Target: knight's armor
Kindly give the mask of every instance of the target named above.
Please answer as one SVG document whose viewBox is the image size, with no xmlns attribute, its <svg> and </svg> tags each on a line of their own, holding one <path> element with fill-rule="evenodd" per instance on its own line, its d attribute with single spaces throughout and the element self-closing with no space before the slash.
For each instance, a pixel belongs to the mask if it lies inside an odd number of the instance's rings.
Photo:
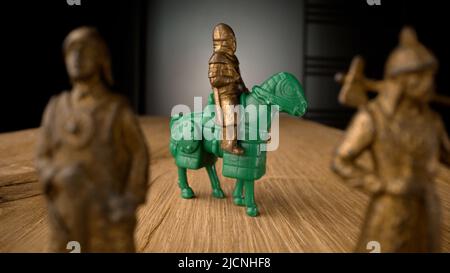
<svg viewBox="0 0 450 273">
<path fill-rule="evenodd" d="M 225 151 L 236 154 L 243 154 L 243 149 L 237 145 L 237 131 L 236 116 L 233 107 L 239 104 L 240 93 L 248 91 L 241 77 L 239 67 L 239 62 L 237 58 L 234 54 L 236 50 L 236 40 L 233 30 L 227 25 L 222 23 L 215 26 L 213 33 L 213 39 L 214 51 L 209 61 L 209 71 L 208 76 L 213 89 L 216 106 L 221 108 L 223 116 L 218 115 L 218 121 L 223 125 L 223 137 L 221 147 Z"/>
</svg>

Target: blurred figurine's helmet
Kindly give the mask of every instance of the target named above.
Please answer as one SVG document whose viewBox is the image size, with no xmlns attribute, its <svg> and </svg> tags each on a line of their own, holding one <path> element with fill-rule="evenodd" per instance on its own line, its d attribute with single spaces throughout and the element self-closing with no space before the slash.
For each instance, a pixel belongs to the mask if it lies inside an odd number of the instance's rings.
<svg viewBox="0 0 450 273">
<path fill-rule="evenodd" d="M 222 23 L 220 23 L 214 27 L 213 34 L 214 51 L 223 51 L 232 54 L 236 51 L 236 40 L 235 35 L 231 27 L 226 24 Z"/>
<path fill-rule="evenodd" d="M 65 56 L 71 50 L 71 46 L 76 43 L 83 43 L 89 46 L 94 47 L 98 55 L 102 77 L 103 81 L 108 85 L 112 85 L 114 81 L 112 75 L 111 62 L 108 48 L 105 41 L 100 35 L 96 29 L 92 27 L 83 26 L 75 29 L 70 32 L 65 39 L 63 43 L 63 52 Z"/>
<path fill-rule="evenodd" d="M 438 63 L 434 55 L 423 45 L 418 41 L 416 33 L 411 27 L 404 27 L 400 33 L 399 46 L 390 54 L 385 67 L 385 77 L 393 77 L 403 73 L 422 71 L 426 69 L 432 69 L 436 70 L 438 66 Z"/>
</svg>

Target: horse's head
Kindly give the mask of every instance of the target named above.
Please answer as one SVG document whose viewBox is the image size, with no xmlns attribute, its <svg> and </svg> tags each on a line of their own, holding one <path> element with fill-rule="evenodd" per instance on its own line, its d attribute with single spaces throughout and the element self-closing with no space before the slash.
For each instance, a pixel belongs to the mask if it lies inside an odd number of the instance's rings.
<svg viewBox="0 0 450 273">
<path fill-rule="evenodd" d="M 296 78 L 292 74 L 285 72 L 281 72 L 274 75 L 264 82 L 262 85 L 258 86 L 257 85 L 252 88 L 252 93 L 259 99 L 264 101 L 268 105 L 277 105 L 280 111 L 299 117 L 305 114 L 307 107 L 307 102 L 305 98 L 303 87 Z"/>
</svg>

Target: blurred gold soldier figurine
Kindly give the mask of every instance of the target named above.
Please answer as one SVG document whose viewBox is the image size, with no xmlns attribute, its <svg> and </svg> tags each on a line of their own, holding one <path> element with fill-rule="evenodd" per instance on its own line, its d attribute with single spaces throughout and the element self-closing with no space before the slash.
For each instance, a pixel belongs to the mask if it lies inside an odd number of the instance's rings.
<svg viewBox="0 0 450 273">
<path fill-rule="evenodd" d="M 385 77 L 383 81 L 376 81 L 365 78 L 363 74 L 363 60 L 356 56 L 347 75 L 339 77 L 343 84 L 339 99 L 342 104 L 360 107 L 346 132 L 345 138 L 337 150 L 332 165 L 333 170 L 351 185 L 370 195 L 370 202 L 356 249 L 357 252 L 367 252 L 368 242 L 373 241 L 380 243 L 380 252 L 440 252 L 440 205 L 434 183 L 440 160 L 449 167 L 450 163 L 450 143 L 440 116 L 429 108 L 430 100 L 440 100 L 434 93 L 434 77 L 438 67 L 438 63 L 433 54 L 418 41 L 415 32 L 412 28 L 406 27 L 400 33 L 400 45 L 392 52 L 387 61 L 385 69 Z M 373 170 L 366 169 L 356 161 L 365 151 L 369 152 L 373 161 Z M 378 96 L 368 103 L 367 94 L 368 89 L 378 92 Z"/>
<path fill-rule="evenodd" d="M 244 154 L 243 148 L 237 145 L 237 119 L 234 110 L 234 106 L 238 105 L 241 93 L 248 91 L 240 75 L 239 62 L 235 55 L 236 47 L 236 40 L 235 35 L 230 26 L 220 23 L 214 27 L 213 34 L 213 53 L 209 61 L 209 71 L 208 76 L 214 93 L 214 97 L 218 115 L 217 120 L 223 127 L 223 138 L 221 142 L 221 148 L 225 151 L 235 154 Z M 220 113 L 224 113 L 222 117 Z"/>
<path fill-rule="evenodd" d="M 75 241 L 80 244 L 81 252 L 135 252 L 134 233 L 136 222 L 136 209 L 146 199 L 149 157 L 145 140 L 137 120 L 124 98 L 109 91 L 112 81 L 110 59 L 107 46 L 96 30 L 89 27 L 81 27 L 70 32 L 64 42 L 63 49 L 67 71 L 73 86 L 71 92 L 65 92 L 51 99 L 46 108 L 43 118 L 38 145 L 37 160 L 37 167 L 47 200 L 48 205 L 51 233 L 51 251 L 60 252 L 69 252 L 66 248 L 69 241 Z"/>
</svg>

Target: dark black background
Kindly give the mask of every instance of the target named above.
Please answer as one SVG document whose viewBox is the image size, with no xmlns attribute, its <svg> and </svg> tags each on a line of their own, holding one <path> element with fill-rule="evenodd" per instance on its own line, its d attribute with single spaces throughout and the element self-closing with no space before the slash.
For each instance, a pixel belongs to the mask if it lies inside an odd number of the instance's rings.
<svg viewBox="0 0 450 273">
<path fill-rule="evenodd" d="M 142 94 L 137 94 L 140 84 L 140 73 L 144 72 L 141 68 L 141 61 L 145 52 L 140 38 L 145 26 L 145 1 L 129 1 L 81 0 L 81 6 L 69 6 L 65 0 L 50 1 L 10 1 L 1 5 L 2 13 L 7 15 L 1 19 L 2 47 L 2 76 L 0 100 L 1 115 L 0 122 L 0 131 L 9 131 L 39 126 L 43 109 L 51 96 L 70 88 L 62 56 L 62 43 L 66 35 L 73 29 L 82 25 L 95 26 L 108 43 L 113 61 L 112 65 L 115 82 L 114 90 L 127 96 L 135 109 L 139 111 L 139 99 Z"/>
<path fill-rule="evenodd" d="M 381 6 L 369 6 L 366 0 L 308 0 L 306 5 L 311 7 L 310 15 L 306 15 L 306 25 L 314 25 L 319 26 L 319 31 L 324 28 L 323 33 L 307 33 L 305 37 L 314 36 L 324 37 L 330 34 L 325 27 L 336 26 L 337 30 L 348 34 L 330 43 L 328 39 L 321 39 L 326 41 L 330 51 L 339 51 L 344 53 L 338 55 L 339 62 L 331 62 L 321 70 L 320 80 L 331 81 L 336 70 L 346 71 L 353 56 L 357 54 L 362 55 L 366 61 L 365 73 L 369 78 L 382 79 L 385 63 L 391 51 L 398 45 L 398 38 L 400 30 L 406 25 L 411 25 L 416 29 L 419 40 L 435 54 L 439 60 L 440 66 L 436 79 L 437 91 L 441 94 L 450 95 L 450 82 L 449 78 L 450 56 L 449 52 L 450 44 L 448 37 L 449 16 L 446 1 L 392 0 L 381 0 Z M 322 123 L 341 128 L 345 128 L 355 110 L 339 106 L 330 108 L 330 103 L 324 101 L 321 106 L 309 109 L 306 117 Z M 309 75 L 307 63 L 305 61 L 306 93 L 311 92 L 323 94 L 324 100 L 337 98 L 339 87 L 317 90 L 313 88 L 308 88 L 308 77 L 316 77 L 316 75 Z M 450 108 L 433 104 L 434 108 L 440 112 L 446 122 L 447 131 L 450 126 Z"/>
<path fill-rule="evenodd" d="M 1 5 L 2 15 L 0 25 L 2 62 L 0 92 L 0 132 L 11 131 L 39 126 L 42 112 L 50 97 L 70 87 L 63 62 L 61 48 L 63 40 L 69 31 L 81 25 L 91 25 L 97 27 L 108 43 L 112 55 L 115 84 L 114 89 L 126 96 L 138 114 L 146 114 L 144 98 L 151 95 L 152 86 L 144 86 L 144 78 L 147 72 L 144 64 L 146 49 L 152 46 L 145 43 L 146 27 L 152 1 L 137 0 L 131 1 L 81 0 L 82 6 L 69 6 L 65 0 L 39 1 L 21 1 L 3 1 Z M 427 1 L 381 0 L 382 6 L 368 6 L 365 0 L 340 0 L 346 4 L 346 27 L 354 29 L 355 54 L 362 54 L 367 60 L 367 76 L 381 78 L 385 61 L 389 53 L 397 43 L 398 32 L 403 25 L 409 24 L 415 27 L 422 42 L 434 52 L 440 61 L 440 69 L 436 79 L 439 93 L 450 95 L 449 67 L 450 63 L 448 35 L 449 16 L 445 1 Z M 345 115 L 328 124 L 340 127 L 348 123 L 349 115 Z M 440 106 L 434 106 L 442 113 L 448 128 L 450 124 L 448 109 Z M 326 90 L 314 90 L 314 92 L 326 92 Z M 330 0 L 331 4 L 338 0 Z"/>
</svg>

